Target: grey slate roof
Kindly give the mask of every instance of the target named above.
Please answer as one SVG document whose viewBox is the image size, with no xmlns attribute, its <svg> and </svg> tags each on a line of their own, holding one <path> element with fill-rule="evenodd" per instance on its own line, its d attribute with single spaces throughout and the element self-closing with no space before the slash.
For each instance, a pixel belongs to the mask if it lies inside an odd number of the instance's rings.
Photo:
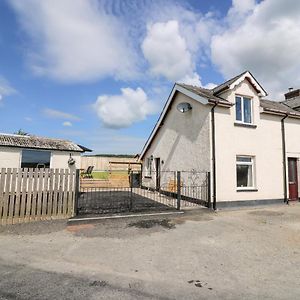
<svg viewBox="0 0 300 300">
<path fill-rule="evenodd" d="M 266 111 L 276 112 L 281 113 L 285 113 L 293 115 L 300 116 L 300 112 L 297 111 L 286 105 L 285 102 L 279 102 L 265 99 L 261 99 L 260 102 L 260 106 Z"/>
<path fill-rule="evenodd" d="M 76 144 L 72 142 L 67 140 L 47 138 L 43 137 L 31 136 L 27 136 L 7 134 L 0 134 L 0 146 L 26 148 L 33 149 L 56 150 L 65 151 L 84 152 L 85 150 Z"/>
<path fill-rule="evenodd" d="M 223 98 L 217 95 L 221 91 L 225 89 L 229 86 L 239 78 L 249 71 L 246 71 L 232 78 L 216 87 L 212 89 L 208 89 L 191 85 L 183 84 L 177 84 L 198 95 L 206 98 L 214 102 L 221 101 L 221 103 L 234 105 L 234 104 Z M 260 106 L 266 111 L 278 113 L 287 113 L 291 115 L 300 116 L 300 112 L 292 108 L 300 107 L 300 98 L 296 99 L 292 99 L 280 102 L 266 99 L 260 99 Z"/>
<path fill-rule="evenodd" d="M 212 89 L 208 89 L 201 87 L 180 83 L 176 83 L 180 86 L 183 87 L 189 91 L 206 98 L 210 101 L 215 102 L 219 102 L 228 105 L 234 105 L 234 104 L 223 98 L 217 95 L 219 92 L 226 89 L 241 76 L 248 72 L 251 74 L 249 71 L 245 71 L 240 74 L 232 78 Z M 263 109 L 265 111 L 271 112 L 275 113 L 288 114 L 292 116 L 300 116 L 300 97 L 292 98 L 285 101 L 275 101 L 267 99 L 260 99 L 260 105 Z"/>
<path fill-rule="evenodd" d="M 241 77 L 247 73 L 255 80 L 257 84 L 264 93 L 266 96 L 267 94 L 267 93 L 264 89 L 254 77 L 251 73 L 251 72 L 247 70 L 219 85 L 212 90 L 215 96 L 216 95 L 217 95 L 224 90 L 228 89 L 232 83 L 233 83 Z"/>
<path fill-rule="evenodd" d="M 221 102 L 225 104 L 232 104 L 232 103 L 225 99 L 214 95 L 213 90 L 214 89 L 208 89 L 201 87 L 190 85 L 185 84 L 181 83 L 178 83 L 176 84 L 182 87 L 183 87 L 191 92 L 192 92 L 202 97 L 204 97 L 214 102 Z"/>
<path fill-rule="evenodd" d="M 214 88 L 212 90 L 213 93 L 216 94 L 223 90 L 224 89 L 225 89 L 238 79 L 238 78 L 242 76 L 249 71 L 245 71 L 240 74 L 228 80 Z"/>
<path fill-rule="evenodd" d="M 284 101 L 283 103 L 292 108 L 298 110 L 300 109 L 300 97 L 294 97 L 296 98 L 292 98 Z"/>
</svg>

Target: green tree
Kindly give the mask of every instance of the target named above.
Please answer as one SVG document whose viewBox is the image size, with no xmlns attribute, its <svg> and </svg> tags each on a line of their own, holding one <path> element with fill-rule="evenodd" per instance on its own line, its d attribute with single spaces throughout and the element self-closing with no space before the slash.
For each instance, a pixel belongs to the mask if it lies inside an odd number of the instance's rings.
<svg viewBox="0 0 300 300">
<path fill-rule="evenodd" d="M 26 132 L 21 129 L 20 129 L 17 131 L 13 133 L 17 135 L 22 135 L 27 136 L 30 134 Z"/>
</svg>

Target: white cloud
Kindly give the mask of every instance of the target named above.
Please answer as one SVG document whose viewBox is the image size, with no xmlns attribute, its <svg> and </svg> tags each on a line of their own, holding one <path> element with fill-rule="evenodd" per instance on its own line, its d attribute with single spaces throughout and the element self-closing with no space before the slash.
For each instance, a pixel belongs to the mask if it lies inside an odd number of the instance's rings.
<svg viewBox="0 0 300 300">
<path fill-rule="evenodd" d="M 70 121 L 66 121 L 62 123 L 63 126 L 70 127 L 72 126 L 72 123 Z"/>
<path fill-rule="evenodd" d="M 203 87 L 207 89 L 212 89 L 216 87 L 218 85 L 214 83 L 209 83 L 203 86 Z"/>
<path fill-rule="evenodd" d="M 48 117 L 56 119 L 66 119 L 75 121 L 79 121 L 81 120 L 78 116 L 65 112 L 48 108 L 45 108 L 43 111 L 44 114 Z"/>
<path fill-rule="evenodd" d="M 53 1 L 49 0 L 11 0 L 12 6 L 15 10 L 24 30 L 31 38 L 32 43 L 25 46 L 30 51 L 28 55 L 31 67 L 39 74 L 65 81 L 87 81 L 111 76 L 118 79 L 134 79 L 140 66 L 144 66 L 143 56 L 148 62 L 150 73 L 157 78 L 152 80 L 160 83 L 162 77 L 172 81 L 179 81 L 201 86 L 201 75 L 213 62 L 225 79 L 235 75 L 248 68 L 269 92 L 277 96 L 291 86 L 297 88 L 300 84 L 300 76 L 298 71 L 300 67 L 299 55 L 300 51 L 300 2 L 293 0 L 266 0 L 262 1 L 248 0 L 232 0 L 232 5 L 224 19 L 215 11 L 209 11 L 206 15 L 192 9 L 178 1 L 159 0 L 155 1 L 138 1 L 133 4 L 124 4 L 124 1 L 72 0 Z M 146 80 L 148 74 L 144 68 L 144 75 L 138 79 Z M 0 99 L 3 94 L 0 89 Z"/>
<path fill-rule="evenodd" d="M 28 122 L 32 122 L 32 118 L 30 117 L 25 117 L 24 119 Z"/>
<path fill-rule="evenodd" d="M 164 23 L 158 22 L 148 26 L 147 34 L 142 44 L 142 50 L 145 57 L 149 63 L 151 73 L 158 76 L 162 75 L 163 76 L 170 80 L 175 81 L 182 79 L 195 82 L 195 78 L 200 77 L 194 71 L 195 67 L 192 61 L 192 57 L 190 52 L 187 48 L 186 40 L 180 35 L 178 21 L 172 20 Z"/>
<path fill-rule="evenodd" d="M 94 106 L 96 110 L 98 116 L 102 121 L 105 126 L 111 128 L 117 128 L 128 127 L 134 123 L 145 119 L 147 116 L 156 112 L 155 104 L 149 100 L 146 94 L 142 88 L 137 88 L 136 90 L 129 88 L 121 88 L 121 94 L 117 95 L 105 95 L 99 96 Z"/>
<path fill-rule="evenodd" d="M 236 20 L 238 20 L 242 21 L 242 18 L 249 13 L 254 9 L 256 5 L 256 1 L 254 0 L 232 0 L 232 7 L 229 9 L 227 18 L 228 18 L 230 22 L 236 22 Z"/>
<path fill-rule="evenodd" d="M 3 97 L 8 96 L 12 94 L 16 93 L 16 91 L 11 85 L 4 77 L 0 75 L 0 102 L 5 98 Z"/>
<path fill-rule="evenodd" d="M 25 1 L 19 0 L 12 0 L 11 3 L 16 12 L 22 26 L 26 33 L 31 37 L 32 41 L 30 45 L 29 62 L 32 68 L 37 74 L 46 75 L 59 80 L 66 81 L 85 81 L 94 80 L 108 76 L 112 76 L 118 78 L 130 78 L 135 75 L 136 69 L 134 52 L 127 38 L 128 36 L 125 25 L 121 23 L 116 17 L 105 13 L 101 4 L 93 0 L 71 0 L 51 1 L 29 0 Z"/>
<path fill-rule="evenodd" d="M 188 75 L 187 75 L 177 81 L 180 83 L 183 83 L 196 86 L 202 86 L 201 82 L 200 77 L 197 73 L 193 73 L 192 76 Z"/>
<path fill-rule="evenodd" d="M 272 96 L 280 97 L 291 86 L 296 88 L 300 86 L 300 77 L 299 73 L 300 65 L 299 55 L 300 51 L 300 2 L 291 0 L 281 1 L 265 0 L 253 6 L 253 1 L 248 1 L 244 7 L 244 1 L 234 1 L 234 6 L 229 12 L 232 18 L 234 10 L 241 10 L 244 14 L 244 19 L 237 21 L 231 18 L 226 19 L 227 25 L 223 32 L 213 37 L 211 45 L 212 60 L 219 68 L 225 78 L 233 76 L 246 69 L 251 71 Z"/>
</svg>

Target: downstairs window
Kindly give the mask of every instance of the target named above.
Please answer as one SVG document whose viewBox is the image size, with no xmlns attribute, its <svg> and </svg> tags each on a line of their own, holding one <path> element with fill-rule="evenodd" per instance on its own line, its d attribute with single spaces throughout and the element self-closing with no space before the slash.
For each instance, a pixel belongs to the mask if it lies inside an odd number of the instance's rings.
<svg viewBox="0 0 300 300">
<path fill-rule="evenodd" d="M 254 188 L 254 158 L 251 156 L 237 156 L 236 159 L 236 168 L 237 184 L 237 188 L 240 189 Z"/>
<path fill-rule="evenodd" d="M 147 171 L 146 176 L 151 176 L 152 174 L 152 161 L 151 157 L 148 157 L 146 160 L 146 165 Z"/>
</svg>

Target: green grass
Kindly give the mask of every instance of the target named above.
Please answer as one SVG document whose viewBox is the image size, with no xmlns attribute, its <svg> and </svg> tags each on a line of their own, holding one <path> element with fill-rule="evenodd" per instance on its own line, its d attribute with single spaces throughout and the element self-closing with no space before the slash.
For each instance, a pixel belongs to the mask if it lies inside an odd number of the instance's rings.
<svg viewBox="0 0 300 300">
<path fill-rule="evenodd" d="M 107 180 L 109 177 L 109 172 L 107 171 L 95 171 L 91 173 L 93 174 L 92 175 L 93 179 L 98 179 Z M 128 171 L 113 171 L 113 174 L 118 174 L 123 175 L 128 173 Z"/>
<path fill-rule="evenodd" d="M 108 177 L 109 173 L 106 171 L 102 172 L 92 172 L 92 175 L 93 179 L 104 179 L 102 180 L 108 179 Z"/>
</svg>

